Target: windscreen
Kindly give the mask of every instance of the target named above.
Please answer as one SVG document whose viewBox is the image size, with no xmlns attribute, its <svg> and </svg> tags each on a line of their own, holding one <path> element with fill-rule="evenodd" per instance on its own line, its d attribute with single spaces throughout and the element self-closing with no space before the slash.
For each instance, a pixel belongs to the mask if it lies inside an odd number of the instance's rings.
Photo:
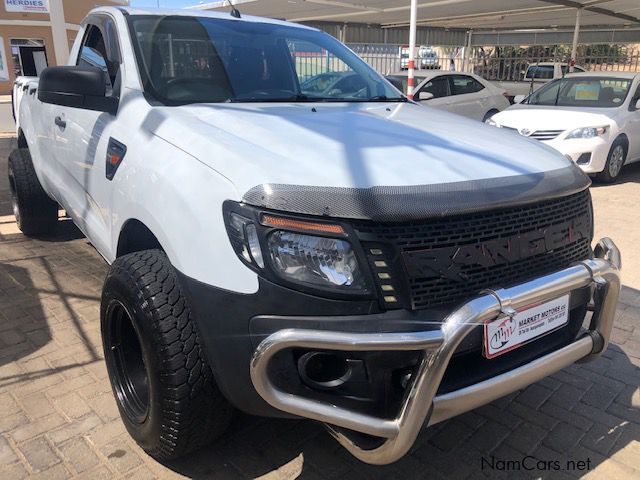
<svg viewBox="0 0 640 480">
<path fill-rule="evenodd" d="M 243 102 L 338 101 L 407 101 L 363 61 L 331 36 L 320 31 L 277 24 L 199 17 L 173 16 L 130 16 L 129 20 L 132 38 L 145 92 L 164 104 L 175 105 L 194 103 Z"/>
<path fill-rule="evenodd" d="M 632 80 L 620 78 L 571 77 L 553 81 L 541 88 L 529 97 L 527 103 L 533 105 L 545 105 L 579 107 L 613 108 L 621 106 L 628 93 Z"/>
</svg>

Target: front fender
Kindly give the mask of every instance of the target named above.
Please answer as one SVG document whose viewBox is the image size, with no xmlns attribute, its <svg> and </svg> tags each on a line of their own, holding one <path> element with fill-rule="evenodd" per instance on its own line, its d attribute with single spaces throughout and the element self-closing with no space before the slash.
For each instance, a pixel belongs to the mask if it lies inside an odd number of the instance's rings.
<svg viewBox="0 0 640 480">
<path fill-rule="evenodd" d="M 241 263 L 231 246 L 223 220 L 222 205 L 226 199 L 239 200 L 240 196 L 230 181 L 195 158 L 174 146 L 155 136 L 151 136 L 129 147 L 123 163 L 114 178 L 112 206 L 112 232 L 110 262 L 115 259 L 120 232 L 128 220 L 137 219 L 148 227 L 158 240 L 172 263 L 181 273 L 206 284 L 240 293 L 255 293 L 258 289 L 257 275 Z"/>
</svg>

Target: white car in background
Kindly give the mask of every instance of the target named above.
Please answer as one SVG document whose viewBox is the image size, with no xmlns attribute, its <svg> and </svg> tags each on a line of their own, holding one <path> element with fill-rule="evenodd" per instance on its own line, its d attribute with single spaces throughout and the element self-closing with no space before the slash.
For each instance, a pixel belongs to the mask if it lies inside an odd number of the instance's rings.
<svg viewBox="0 0 640 480">
<path fill-rule="evenodd" d="M 505 91 L 475 74 L 450 71 L 434 70 L 429 72 L 421 71 L 415 72 L 416 84 L 414 91 L 414 100 L 436 108 L 458 114 L 475 120 L 486 121 L 495 114 L 509 107 L 510 103 L 504 95 Z M 400 72 L 386 76 L 391 83 L 403 92 L 407 93 L 407 72 Z"/>
<path fill-rule="evenodd" d="M 516 104 L 492 118 L 488 123 L 504 129 L 511 129 L 524 136 L 541 141 L 556 149 L 573 161 L 587 173 L 593 175 L 602 182 L 613 182 L 625 164 L 640 161 L 640 74 L 621 72 L 571 73 L 564 78 L 552 81 L 526 98 L 516 96 Z"/>
</svg>

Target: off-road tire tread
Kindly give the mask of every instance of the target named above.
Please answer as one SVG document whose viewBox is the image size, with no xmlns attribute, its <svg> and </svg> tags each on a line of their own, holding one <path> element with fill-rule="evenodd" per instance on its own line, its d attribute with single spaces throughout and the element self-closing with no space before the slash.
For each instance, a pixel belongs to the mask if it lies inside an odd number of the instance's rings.
<svg viewBox="0 0 640 480">
<path fill-rule="evenodd" d="M 230 424 L 232 408 L 217 386 L 204 352 L 194 320 L 171 265 L 165 254 L 159 250 L 146 250 L 119 257 L 112 265 L 108 276 L 120 275 L 135 294 L 147 319 L 151 319 L 154 338 L 152 342 L 159 362 L 162 403 L 162 432 L 156 447 L 146 450 L 151 455 L 162 460 L 172 460 L 204 447 L 222 434 Z"/>
<path fill-rule="evenodd" d="M 9 156 L 8 168 L 13 171 L 17 199 L 20 212 L 20 221 L 18 226 L 25 235 L 35 235 L 47 233 L 55 228 L 58 218 L 58 204 L 47 195 L 39 181 L 35 171 L 29 150 L 25 148 L 19 148 L 12 151 Z"/>
</svg>

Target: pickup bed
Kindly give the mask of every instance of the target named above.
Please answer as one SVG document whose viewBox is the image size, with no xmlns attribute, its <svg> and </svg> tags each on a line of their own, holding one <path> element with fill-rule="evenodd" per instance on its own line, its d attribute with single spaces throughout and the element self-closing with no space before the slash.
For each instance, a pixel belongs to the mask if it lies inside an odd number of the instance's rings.
<svg viewBox="0 0 640 480">
<path fill-rule="evenodd" d="M 487 403 L 579 360 L 590 360 L 606 350 L 620 286 L 618 249 L 608 237 L 593 244 L 593 217 L 588 178 L 571 162 L 543 144 L 410 101 L 336 39 L 312 28 L 269 19 L 204 12 L 97 8 L 83 21 L 67 66 L 49 67 L 37 78 L 19 78 L 15 83 L 18 147 L 9 158 L 9 180 L 17 223 L 26 235 L 45 235 L 55 228 L 61 205 L 109 264 L 101 301 L 101 324 L 105 358 L 115 398 L 128 432 L 150 454 L 162 460 L 177 458 L 223 434 L 236 408 L 257 415 L 307 418 L 323 422 L 346 449 L 365 462 L 382 465 L 398 460 L 412 447 L 420 429 Z M 325 69 L 352 73 L 340 88 L 315 88 L 306 60 L 321 51 L 332 55 Z"/>
</svg>

